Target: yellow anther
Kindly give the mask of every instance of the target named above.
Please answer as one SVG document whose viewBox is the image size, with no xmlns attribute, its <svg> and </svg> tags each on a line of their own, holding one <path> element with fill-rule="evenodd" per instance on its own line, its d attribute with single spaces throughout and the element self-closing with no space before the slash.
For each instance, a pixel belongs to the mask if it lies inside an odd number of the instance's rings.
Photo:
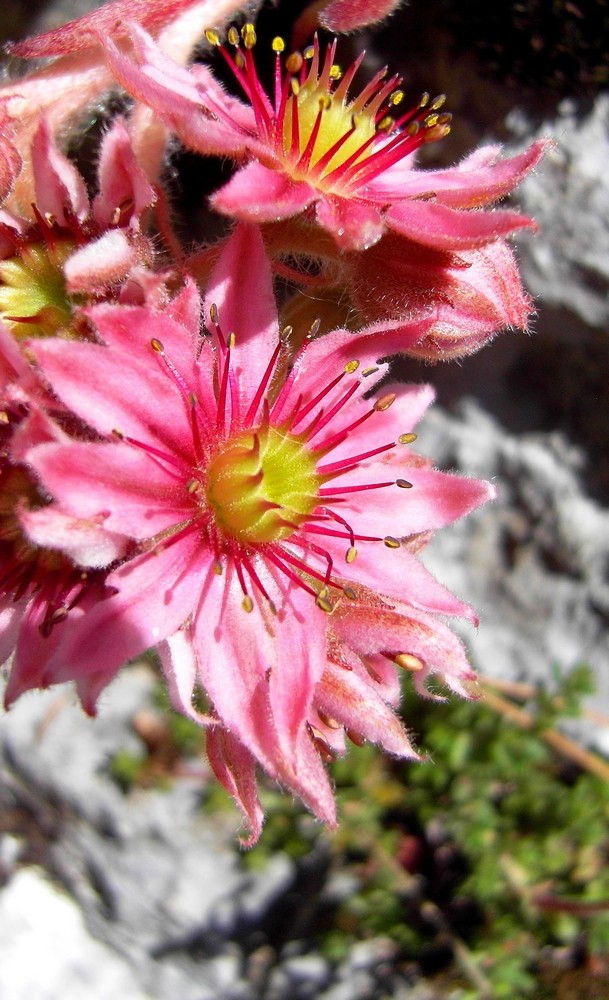
<svg viewBox="0 0 609 1000">
<path fill-rule="evenodd" d="M 426 107 L 429 102 L 430 98 L 430 94 L 427 92 L 423 92 L 419 101 L 419 107 L 421 108 Z"/>
<path fill-rule="evenodd" d="M 304 49 L 303 58 L 306 60 L 311 60 L 314 55 L 314 47 L 311 45 Z"/>
<path fill-rule="evenodd" d="M 386 536 L 383 540 L 384 544 L 389 548 L 394 549 L 400 549 L 400 544 L 399 540 L 392 536 Z"/>
<path fill-rule="evenodd" d="M 211 322 L 215 325 L 218 323 L 219 315 L 217 306 L 214 302 L 210 306 L 210 318 Z"/>
<path fill-rule="evenodd" d="M 248 21 L 241 29 L 241 34 L 244 44 L 247 49 L 253 49 L 257 40 L 254 25 Z"/>
<path fill-rule="evenodd" d="M 206 29 L 204 33 L 206 39 L 210 45 L 215 46 L 220 46 L 220 39 L 219 35 L 217 31 L 213 29 Z"/>
<path fill-rule="evenodd" d="M 250 613 L 253 611 L 254 605 L 253 601 L 250 595 L 245 595 L 242 602 L 242 607 L 245 612 Z"/>
<path fill-rule="evenodd" d="M 4 424 L 8 424 L 10 423 L 10 419 L 8 413 L 5 411 L 0 411 L 0 423 Z"/>
<path fill-rule="evenodd" d="M 235 56 L 235 64 L 239 69 L 243 69 L 245 66 L 245 60 L 243 55 L 240 49 L 237 49 Z"/>
<path fill-rule="evenodd" d="M 280 340 L 284 343 L 288 342 L 293 332 L 293 326 L 288 325 L 283 328 L 280 334 Z"/>
<path fill-rule="evenodd" d="M 446 100 L 446 94 L 438 94 L 434 99 L 430 106 L 431 110 L 435 111 L 441 108 L 444 104 Z"/>
<path fill-rule="evenodd" d="M 399 488 L 404 489 L 409 489 L 413 487 L 413 484 L 408 481 L 401 478 L 396 480 L 396 484 Z"/>
<path fill-rule="evenodd" d="M 150 345 L 154 351 L 160 354 L 164 354 L 164 346 L 162 342 L 156 338 L 151 338 Z"/>
<path fill-rule="evenodd" d="M 322 596 L 323 590 L 317 597 L 315 602 L 318 607 L 323 611 L 328 614 L 333 611 L 333 606 L 331 602 L 324 596 Z"/>
<path fill-rule="evenodd" d="M 351 587 L 347 586 L 343 586 L 342 590 L 344 594 L 348 599 L 353 601 L 357 600 L 357 595 L 355 591 Z"/>
<path fill-rule="evenodd" d="M 357 556 L 357 550 L 355 546 L 350 546 L 345 555 L 345 560 L 348 564 L 352 564 L 355 560 Z"/>
<path fill-rule="evenodd" d="M 227 341 L 228 349 L 233 350 L 235 346 L 236 342 L 236 337 L 234 332 L 231 332 L 228 336 Z"/>
<path fill-rule="evenodd" d="M 214 563 L 213 570 L 214 574 L 218 576 L 222 576 L 223 572 L 223 567 L 221 562 L 217 561 Z"/>
<path fill-rule="evenodd" d="M 374 402 L 373 409 L 378 412 L 387 410 L 394 402 L 396 398 L 396 393 L 389 393 Z"/>
<path fill-rule="evenodd" d="M 344 368 L 345 372 L 349 374 L 353 373 L 359 368 L 360 364 L 359 360 L 354 359 L 346 364 Z"/>
<path fill-rule="evenodd" d="M 420 130 L 420 126 L 418 122 L 414 121 L 409 124 L 405 130 L 408 135 L 412 137 L 418 134 L 419 130 Z"/>
<path fill-rule="evenodd" d="M 331 79 L 337 81 L 342 78 L 343 72 L 340 66 L 336 64 L 333 64 L 330 69 L 329 75 Z"/>
<path fill-rule="evenodd" d="M 391 118 L 391 116 L 385 116 L 376 126 L 378 132 L 387 132 L 391 129 L 394 124 L 394 119 Z"/>
<path fill-rule="evenodd" d="M 112 436 L 113 436 L 119 440 L 124 440 L 124 434 L 119 430 L 115 428 L 111 431 Z"/>
<path fill-rule="evenodd" d="M 272 41 L 271 46 L 273 51 L 277 53 L 282 53 L 285 49 L 285 43 L 284 39 L 280 36 L 275 36 Z"/>
<path fill-rule="evenodd" d="M 297 96 L 300 92 L 300 83 L 294 78 L 290 78 L 290 86 L 293 96 Z"/>
<path fill-rule="evenodd" d="M 192 478 L 186 485 L 187 491 L 191 494 L 196 492 L 201 486 L 201 482 L 196 478 Z"/>
<path fill-rule="evenodd" d="M 312 338 L 316 337 L 318 333 L 320 328 L 321 322 L 320 318 L 316 318 L 313 322 L 308 332 L 308 338 Z"/>
<path fill-rule="evenodd" d="M 238 30 L 233 26 L 231 26 L 228 31 L 228 40 L 231 45 L 238 47 L 240 43 L 240 39 Z"/>
<path fill-rule="evenodd" d="M 453 114 L 449 112 L 444 112 L 438 116 L 438 124 L 444 125 L 452 123 Z"/>
<path fill-rule="evenodd" d="M 426 116 L 424 123 L 427 128 L 431 128 L 438 124 L 439 115 L 434 113 Z"/>
<path fill-rule="evenodd" d="M 190 406 L 194 409 L 198 403 L 198 399 L 196 393 L 190 392 L 187 397 Z"/>
<path fill-rule="evenodd" d="M 450 133 L 451 129 L 450 125 L 443 125 L 437 124 L 436 126 L 427 128 L 424 134 L 424 142 L 427 143 L 438 141 L 444 138 Z"/>
<path fill-rule="evenodd" d="M 394 662 L 403 669 L 413 672 L 419 672 L 424 669 L 424 663 L 417 657 L 411 654 L 405 653 L 400 653 L 394 657 Z"/>
<path fill-rule="evenodd" d="M 364 377 L 367 377 L 379 371 L 379 370 L 378 366 L 373 366 L 363 370 L 361 374 L 363 378 Z"/>
<path fill-rule="evenodd" d="M 401 444 L 410 444 L 414 442 L 417 438 L 416 433 L 411 432 L 409 433 L 404 433 L 398 437 L 398 442 Z"/>
<path fill-rule="evenodd" d="M 293 52 L 286 58 L 285 65 L 287 72 L 291 74 L 294 74 L 299 72 L 303 64 L 303 56 L 298 52 Z"/>
<path fill-rule="evenodd" d="M 324 110 L 328 110 L 332 105 L 332 99 L 328 95 L 324 95 L 319 98 L 318 103 L 319 109 L 323 111 Z"/>
<path fill-rule="evenodd" d="M 398 105 L 403 101 L 404 97 L 404 92 L 398 89 L 394 91 L 390 94 L 388 99 L 388 103 L 394 106 Z"/>
</svg>

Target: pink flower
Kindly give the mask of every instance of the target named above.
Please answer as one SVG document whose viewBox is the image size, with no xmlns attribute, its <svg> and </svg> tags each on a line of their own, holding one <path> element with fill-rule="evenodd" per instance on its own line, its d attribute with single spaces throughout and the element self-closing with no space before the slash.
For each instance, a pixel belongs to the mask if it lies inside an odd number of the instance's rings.
<svg viewBox="0 0 609 1000">
<path fill-rule="evenodd" d="M 22 155 L 21 169 L 14 178 L 14 189 L 10 198 L 11 210 L 23 216 L 28 216 L 32 199 L 32 175 L 29 154 L 32 139 L 42 114 L 48 122 L 53 136 L 65 139 L 71 130 L 79 126 L 87 108 L 98 108 L 114 88 L 114 81 L 106 66 L 95 34 L 120 35 L 124 18 L 128 18 L 144 25 L 158 40 L 160 47 L 180 63 L 187 62 L 200 36 L 202 25 L 222 22 L 232 16 L 241 5 L 239 0 L 117 0 L 54 30 L 9 46 L 10 54 L 24 58 L 56 57 L 51 63 L 17 80 L 5 82 L 0 91 L 0 99 L 14 130 L 17 147 Z M 164 146 L 166 135 L 158 122 L 151 122 L 135 108 L 132 116 L 131 133 L 140 161 L 145 164 L 151 178 L 156 180 L 160 166 L 159 145 Z M 0 164 L 0 192 L 2 177 Z"/>
<path fill-rule="evenodd" d="M 255 784 L 255 764 L 295 793 L 324 821 L 334 823 L 334 798 L 321 760 L 343 750 L 345 733 L 380 743 L 392 754 L 416 755 L 392 708 L 398 697 L 394 663 L 416 671 L 420 686 L 435 672 L 457 691 L 473 676 L 460 643 L 437 616 L 461 615 L 475 621 L 474 613 L 432 578 L 415 555 L 425 537 L 493 496 L 490 485 L 438 472 L 411 450 L 411 429 L 432 399 L 428 387 L 385 386 L 373 399 L 369 394 L 388 369 L 375 358 L 396 348 L 391 332 L 380 342 L 374 330 L 355 336 L 341 331 L 307 342 L 290 362 L 286 331 L 279 337 L 269 268 L 258 229 L 241 225 L 224 249 L 208 286 L 204 315 L 211 336 L 200 336 L 200 297 L 189 279 L 166 311 L 102 304 L 85 310 L 103 343 L 36 341 L 31 344 L 42 374 L 63 404 L 100 439 L 41 443 L 28 450 L 26 461 L 56 502 L 21 519 L 30 539 L 51 548 L 65 547 L 65 521 L 103 521 L 104 529 L 137 545 L 137 554 L 107 576 L 105 583 L 117 593 L 83 613 L 74 607 L 60 653 L 49 662 L 56 680 L 110 674 L 126 660 L 153 646 L 159 647 L 174 700 L 183 711 L 209 727 L 208 752 L 213 769 L 243 809 L 255 841 L 263 821 Z M 210 703 L 207 716 L 193 709 L 193 692 L 201 687 Z M 13 691 L 30 685 L 24 666 Z M 420 321 L 409 330 L 412 341 L 421 337 Z"/>
<path fill-rule="evenodd" d="M 45 335 L 61 330 L 74 336 L 71 296 L 99 298 L 110 293 L 117 294 L 133 270 L 152 263 L 154 249 L 141 230 L 141 217 L 155 202 L 155 194 L 134 155 L 124 123 L 119 118 L 105 135 L 101 145 L 98 170 L 99 192 L 91 203 L 83 179 L 73 165 L 55 148 L 47 121 L 42 119 L 32 141 L 32 159 L 34 182 L 34 223 L 0 208 L 0 315 L 17 336 Z"/>
<path fill-rule="evenodd" d="M 317 39 L 304 56 L 294 53 L 283 62 L 284 40 L 275 38 L 276 72 L 274 95 L 270 99 L 259 80 L 254 59 L 255 31 L 250 23 L 239 32 L 229 28 L 227 47 L 213 30 L 206 37 L 217 46 L 245 92 L 248 104 L 229 96 L 206 67 L 194 65 L 187 71 L 169 61 L 137 25 L 132 25 L 133 57 L 121 52 L 111 40 L 104 41 L 109 64 L 120 83 L 142 103 L 149 104 L 191 150 L 231 157 L 240 165 L 233 177 L 212 196 L 212 207 L 231 217 L 264 225 L 266 245 L 281 258 L 314 258 L 319 268 L 313 291 L 321 295 L 330 287 L 357 309 L 360 323 L 409 320 L 432 302 L 437 322 L 419 353 L 430 360 L 472 352 L 504 326 L 527 327 L 531 307 L 505 236 L 518 229 L 536 227 L 531 219 L 511 209 L 488 208 L 511 191 L 538 162 L 546 145 L 542 139 L 517 156 L 504 159 L 498 146 L 483 147 L 454 168 L 433 171 L 415 169 L 414 154 L 421 145 L 440 139 L 450 130 L 450 116 L 442 111 L 443 95 L 431 101 L 426 94 L 416 106 L 401 114 L 403 95 L 398 77 L 379 72 L 357 97 L 349 97 L 349 88 L 363 55 L 342 75 L 334 62 L 336 42 L 322 55 Z M 408 278 L 396 284 L 387 277 L 387 266 L 405 269 Z M 297 267 L 291 279 L 300 279 Z"/>
</svg>

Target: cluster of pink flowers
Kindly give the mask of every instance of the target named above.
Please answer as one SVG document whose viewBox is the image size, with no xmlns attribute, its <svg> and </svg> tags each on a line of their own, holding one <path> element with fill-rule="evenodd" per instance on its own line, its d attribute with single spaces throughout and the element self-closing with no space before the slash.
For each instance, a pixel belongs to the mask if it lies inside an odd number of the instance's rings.
<svg viewBox="0 0 609 1000">
<path fill-rule="evenodd" d="M 506 236 L 534 222 L 511 209 L 492 207 L 538 162 L 543 142 L 507 159 L 496 146 L 482 148 L 452 169 L 417 170 L 416 150 L 450 130 L 442 99 L 424 96 L 404 113 L 399 77 L 380 72 L 357 94 L 352 84 L 361 59 L 343 73 L 335 62 L 336 42 L 325 48 L 310 31 L 316 17 L 339 32 L 385 16 L 396 3 L 337 0 L 305 12 L 294 30 L 305 46 L 288 54 L 283 37 L 271 42 L 275 68 L 272 94 L 261 83 L 253 23 L 228 24 L 241 5 L 233 0 L 119 0 L 67 26 L 11 47 L 22 58 L 52 57 L 46 66 L 4 86 L 0 99 L 0 662 L 9 662 L 6 705 L 29 690 L 72 679 L 85 709 L 93 714 L 100 693 L 127 660 L 156 648 L 175 706 L 206 728 L 208 762 L 241 808 L 248 825 L 247 844 L 258 839 L 263 819 L 255 779 L 259 766 L 329 824 L 336 822 L 328 763 L 351 741 L 371 740 L 398 757 L 418 756 L 397 714 L 400 673 L 409 672 L 420 694 L 431 697 L 430 678 L 465 696 L 474 677 L 462 645 L 444 619 L 456 615 L 476 623 L 476 614 L 434 579 L 417 556 L 431 534 L 493 497 L 491 484 L 435 470 L 413 447 L 415 426 L 434 397 L 429 385 L 392 384 L 388 356 L 405 352 L 434 361 L 474 351 L 505 326 L 526 327 L 530 310 Z M 229 158 L 237 169 L 210 197 L 211 208 L 229 221 L 223 236 L 194 248 L 185 244 L 174 224 L 164 165 L 168 146 L 178 140 L 200 158 L 202 175 L 210 156 Z M 115 89 L 129 95 L 128 111 L 108 122 L 99 147 L 96 178 L 83 178 L 64 150 L 91 104 Z M 224 63 L 242 97 L 229 95 L 207 63 L 190 61 L 199 40 Z"/>
</svg>

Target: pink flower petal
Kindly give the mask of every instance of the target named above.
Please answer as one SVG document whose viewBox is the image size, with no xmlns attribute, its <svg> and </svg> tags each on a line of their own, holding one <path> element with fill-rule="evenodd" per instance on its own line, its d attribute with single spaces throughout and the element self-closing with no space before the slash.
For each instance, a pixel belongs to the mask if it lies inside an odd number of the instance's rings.
<svg viewBox="0 0 609 1000">
<path fill-rule="evenodd" d="M 192 517 L 193 508 L 187 504 L 187 491 L 173 472 L 148 454 L 118 442 L 105 444 L 72 442 L 68 444 L 47 444 L 33 449 L 27 457 L 49 492 L 77 519 L 92 520 L 112 532 L 140 540 L 150 538 Z M 50 532 L 45 544 L 61 549 L 62 522 L 57 525 L 58 537 L 53 531 L 53 522 L 42 517 L 44 511 L 29 519 L 38 542 L 44 544 L 44 527 Z M 182 479 L 187 482 L 189 467 L 185 464 Z M 100 563 L 83 563 L 87 565 L 106 565 L 110 560 Z"/>
<path fill-rule="evenodd" d="M 385 226 L 379 207 L 358 200 L 328 196 L 318 200 L 316 207 L 316 217 L 320 225 L 331 233 L 339 247 L 344 250 L 367 250 L 381 239 Z"/>
<path fill-rule="evenodd" d="M 67 291 L 71 294 L 80 293 L 86 295 L 100 294 L 113 285 L 118 283 L 127 276 L 130 270 L 137 261 L 137 256 L 133 244 L 123 230 L 111 230 L 103 234 L 100 238 L 89 243 L 69 257 L 64 266 Z"/>
<path fill-rule="evenodd" d="M 213 331 L 214 327 L 209 318 L 211 304 L 217 305 L 220 325 L 226 338 L 234 331 L 236 339 L 233 355 L 244 405 L 251 400 L 265 372 L 270 357 L 277 343 L 279 331 L 270 264 L 266 255 L 259 229 L 249 224 L 241 224 L 237 228 L 222 253 L 208 283 L 205 302 L 205 315 L 208 328 Z"/>
<path fill-rule="evenodd" d="M 128 132 L 122 119 L 118 119 L 103 138 L 100 149 L 98 170 L 99 192 L 93 203 L 93 216 L 102 228 L 114 223 L 115 212 L 126 210 L 131 219 L 138 219 L 142 212 L 156 202 L 156 195 L 134 154 Z"/>
<path fill-rule="evenodd" d="M 32 141 L 32 159 L 36 190 L 37 207 L 43 216 L 49 216 L 61 226 L 67 226 L 71 215 L 82 221 L 89 214 L 89 201 L 83 179 L 73 165 L 55 148 L 48 122 L 43 117 Z"/>
<path fill-rule="evenodd" d="M 85 520 L 65 513 L 52 506 L 37 510 L 21 512 L 20 522 L 30 541 L 43 547 L 56 548 L 68 555 L 78 565 L 94 568 L 105 567 L 125 554 L 127 543 L 125 538 L 113 532 L 103 529 L 104 518 Z"/>
<path fill-rule="evenodd" d="M 208 731 L 206 747 L 208 759 L 216 777 L 233 798 L 240 809 L 250 829 L 250 835 L 239 842 L 245 849 L 254 845 L 259 838 L 262 828 L 264 814 L 258 796 L 256 780 L 256 763 L 254 757 L 236 737 L 223 727 L 218 726 Z"/>
<path fill-rule="evenodd" d="M 302 212 L 318 195 L 315 189 L 303 182 L 295 181 L 279 170 L 271 169 L 254 160 L 241 169 L 221 188 L 210 199 L 212 207 L 216 210 L 236 219 L 254 223 L 271 222 L 289 218 Z"/>
<path fill-rule="evenodd" d="M 517 212 L 505 210 L 485 211 L 474 210 L 466 212 L 456 210 L 438 202 L 424 202 L 411 200 L 394 204 L 387 210 L 386 221 L 388 226 L 411 240 L 434 248 L 459 251 L 479 247 L 521 228 L 537 229 L 533 220 Z"/>
<path fill-rule="evenodd" d="M 537 140 L 517 156 L 500 159 L 502 149 L 499 145 L 482 147 L 476 150 L 454 167 L 443 170 L 413 170 L 413 157 L 408 157 L 386 170 L 369 184 L 369 193 L 375 198 L 383 201 L 409 199 L 424 195 L 433 195 L 439 203 L 455 208 L 467 209 L 487 205 L 509 194 L 538 162 L 549 146 L 548 140 Z"/>
</svg>

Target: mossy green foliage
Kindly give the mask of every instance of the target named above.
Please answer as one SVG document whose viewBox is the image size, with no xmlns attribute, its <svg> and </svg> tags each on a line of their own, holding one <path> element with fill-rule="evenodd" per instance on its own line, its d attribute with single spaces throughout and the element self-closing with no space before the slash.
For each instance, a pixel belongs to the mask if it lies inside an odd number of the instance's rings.
<svg viewBox="0 0 609 1000">
<path fill-rule="evenodd" d="M 530 709 L 538 721 L 534 730 L 522 731 L 480 702 L 423 703 L 412 695 L 405 698 L 404 719 L 415 719 L 418 745 L 431 759 L 425 763 L 404 764 L 384 758 L 374 747 L 355 748 L 333 767 L 342 825 L 328 836 L 272 791 L 264 798 L 269 817 L 259 845 L 243 857 L 246 864 L 259 867 L 280 848 L 298 859 L 311 850 L 317 838 L 330 836 L 333 871 L 352 874 L 355 888 L 320 926 L 320 945 L 330 957 L 341 958 L 355 940 L 382 935 L 397 943 L 401 960 L 435 972 L 441 966 L 437 944 L 453 935 L 466 945 L 473 963 L 489 981 L 494 999 L 555 996 L 540 986 L 539 961 L 543 949 L 584 945 L 592 954 L 609 955 L 609 910 L 598 904 L 609 899 L 609 784 L 559 758 L 540 737 L 543 729 L 555 725 L 560 716 L 577 714 L 581 696 L 589 690 L 588 673 L 580 667 L 559 683 L 554 693 L 540 692 Z M 453 965 L 460 1000 L 471 1000 L 479 995 Z"/>
</svg>

